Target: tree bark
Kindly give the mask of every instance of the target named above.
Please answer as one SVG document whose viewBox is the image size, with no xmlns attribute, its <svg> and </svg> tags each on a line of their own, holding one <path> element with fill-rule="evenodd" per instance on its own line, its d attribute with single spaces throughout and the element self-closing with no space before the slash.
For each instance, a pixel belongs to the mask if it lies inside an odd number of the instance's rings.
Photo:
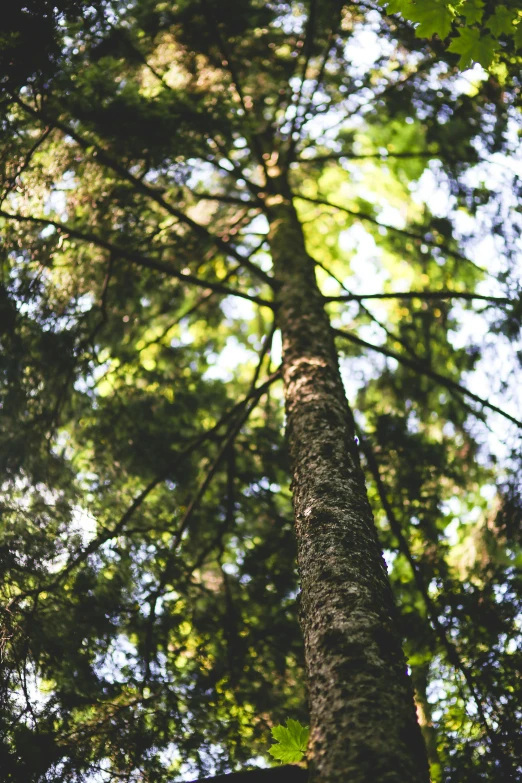
<svg viewBox="0 0 522 783">
<path fill-rule="evenodd" d="M 201 779 L 191 783 L 307 783 L 308 774 L 306 770 L 296 765 L 281 765 L 281 766 L 264 769 L 257 769 L 221 775 L 213 777 Z"/>
<path fill-rule="evenodd" d="M 283 340 L 283 369 L 287 424 L 287 439 L 293 478 L 293 497 L 301 588 L 300 617 L 305 646 L 311 725 L 309 752 L 310 783 L 429 783 L 429 774 L 425 748 L 416 717 L 413 698 L 395 618 L 394 603 L 367 496 L 354 435 L 353 419 L 344 393 L 332 331 L 316 281 L 314 264 L 306 251 L 302 229 L 287 190 L 284 194 L 269 198 L 269 239 L 277 288 L 277 317 Z"/>
</svg>

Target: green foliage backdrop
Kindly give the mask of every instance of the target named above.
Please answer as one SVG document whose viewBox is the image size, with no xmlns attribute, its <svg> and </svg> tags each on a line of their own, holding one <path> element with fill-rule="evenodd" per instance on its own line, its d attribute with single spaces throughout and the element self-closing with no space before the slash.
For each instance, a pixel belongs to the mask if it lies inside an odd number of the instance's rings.
<svg viewBox="0 0 522 783">
<path fill-rule="evenodd" d="M 456 66 L 473 60 L 490 65 L 490 36 L 516 51 L 520 20 L 511 39 L 498 11 L 467 2 L 447 12 L 445 3 L 392 4 L 385 11 L 376 3 L 305 2 L 116 0 L 89 4 L 32 4 L 9 20 L 2 47 L 1 185 L 2 276 L 0 289 L 1 499 L 0 546 L 2 613 L 0 735 L 6 781 L 169 781 L 269 761 L 270 729 L 288 718 L 307 722 L 291 498 L 283 434 L 284 418 L 264 200 L 266 177 L 278 167 L 288 176 L 337 340 L 348 395 L 354 409 L 368 488 L 394 589 L 434 782 L 502 782 L 521 762 L 521 509 L 519 475 L 520 414 L 515 403 L 520 367 L 520 160 L 516 156 L 520 124 L 517 75 L 463 78 Z M 440 43 L 460 17 L 490 29 L 462 28 L 446 50 Z"/>
</svg>

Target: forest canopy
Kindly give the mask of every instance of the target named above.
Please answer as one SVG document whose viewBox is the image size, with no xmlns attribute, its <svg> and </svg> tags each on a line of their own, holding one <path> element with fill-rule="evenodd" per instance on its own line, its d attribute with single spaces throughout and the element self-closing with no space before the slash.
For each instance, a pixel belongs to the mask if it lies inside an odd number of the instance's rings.
<svg viewBox="0 0 522 783">
<path fill-rule="evenodd" d="M 5 781 L 177 781 L 270 764 L 271 729 L 289 718 L 308 726 L 312 684 L 307 678 L 301 618 L 307 612 L 296 562 L 300 527 L 294 526 L 295 486 L 284 430 L 291 411 L 285 373 L 284 268 L 302 245 L 314 266 L 320 304 L 327 316 L 353 421 L 352 450 L 360 459 L 397 609 L 396 631 L 402 642 L 433 783 L 503 783 L 522 771 L 521 607 L 522 583 L 520 452 L 521 266 L 520 50 L 499 26 L 496 69 L 471 52 L 468 59 L 435 28 L 422 35 L 398 4 L 208 0 L 63 2 L 11 6 L 0 41 L 1 82 L 0 520 L 0 750 Z M 291 205 L 295 231 L 275 235 L 280 206 Z M 493 18 L 486 3 L 473 28 L 483 42 Z"/>
</svg>

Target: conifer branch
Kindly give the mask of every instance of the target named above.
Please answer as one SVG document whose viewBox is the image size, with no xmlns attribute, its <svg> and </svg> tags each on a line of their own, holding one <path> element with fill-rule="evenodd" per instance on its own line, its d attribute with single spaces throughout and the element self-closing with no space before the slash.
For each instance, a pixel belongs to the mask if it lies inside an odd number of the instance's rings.
<svg viewBox="0 0 522 783">
<path fill-rule="evenodd" d="M 398 342 L 416 359 L 417 357 L 414 351 L 406 340 L 390 331 L 387 326 L 380 321 L 366 306 L 359 302 L 360 309 L 375 323 L 382 329 L 383 329 L 388 337 L 396 342 Z M 333 272 L 320 262 L 314 259 L 315 263 L 319 266 L 333 279 L 334 279 L 343 290 L 348 291 L 348 290 L 344 284 Z M 325 301 L 329 301 L 329 297 L 325 297 Z"/>
<path fill-rule="evenodd" d="M 109 251 L 115 257 L 123 258 L 136 265 L 157 271 L 191 285 L 225 295 L 239 297 L 253 302 L 259 305 L 274 308 L 273 303 L 260 297 L 230 288 L 217 281 L 203 280 L 189 273 L 181 272 L 171 265 L 163 261 L 151 258 L 111 243 L 95 234 L 78 230 L 66 224 L 51 219 L 6 212 L 0 208 L 0 217 L 21 222 L 28 222 L 38 225 L 47 226 L 52 225 L 61 233 L 91 244 Z"/>
<path fill-rule="evenodd" d="M 292 104 L 295 108 L 295 114 L 291 121 L 291 128 L 288 136 L 290 155 L 295 146 L 296 142 L 293 138 L 293 134 L 297 130 L 298 116 L 302 98 L 305 80 L 313 50 L 315 19 L 317 7 L 317 0 L 310 0 L 310 8 L 308 16 L 304 44 L 305 50 L 305 57 L 302 69 L 299 88 L 296 99 Z"/>
<path fill-rule="evenodd" d="M 163 593 L 172 575 L 175 561 L 173 557 L 177 550 L 195 512 L 199 506 L 219 467 L 223 458 L 230 450 L 241 428 L 246 421 L 257 404 L 259 399 L 269 387 L 280 375 L 280 370 L 276 371 L 266 382 L 256 389 L 255 382 L 261 368 L 266 353 L 262 352 L 255 372 L 254 379 L 249 392 L 242 402 L 239 415 L 236 419 L 231 421 L 224 439 L 217 454 L 209 465 L 203 479 L 188 505 L 177 527 L 170 545 L 171 556 L 168 560 L 156 588 L 149 594 L 148 599 L 150 610 L 147 623 L 145 647 L 145 682 L 150 677 L 150 663 L 152 648 L 152 636 L 156 613 L 157 602 Z M 264 347 L 269 345 L 268 339 Z"/>
<path fill-rule="evenodd" d="M 273 282 L 272 278 L 255 265 L 245 258 L 232 246 L 219 237 L 211 233 L 207 228 L 191 218 L 166 200 L 160 190 L 149 185 L 135 176 L 122 165 L 111 157 L 109 153 L 92 140 L 86 139 L 72 128 L 59 120 L 46 118 L 19 99 L 16 101 L 23 109 L 36 118 L 51 124 L 76 141 L 79 146 L 97 162 L 111 170 L 121 178 L 133 185 L 134 189 L 154 201 L 169 214 L 178 219 L 180 223 L 187 225 L 196 235 L 211 242 L 227 255 L 239 261 L 255 275 L 265 283 L 272 286 Z"/>
<path fill-rule="evenodd" d="M 507 297 L 498 297 L 478 294 L 471 292 L 464 292 L 445 290 L 437 291 L 422 290 L 418 291 L 374 293 L 372 294 L 355 294 L 349 293 L 336 296 L 324 296 L 326 302 L 347 301 L 359 301 L 371 299 L 411 299 L 440 300 L 458 298 L 471 301 L 476 300 L 486 301 L 501 304 L 506 304 L 513 303 L 514 300 Z"/>
<path fill-rule="evenodd" d="M 502 416 L 513 423 L 522 430 L 522 422 L 505 411 L 479 396 L 470 391 L 460 384 L 450 378 L 442 375 L 435 371 L 429 366 L 419 360 L 415 360 L 398 353 L 384 346 L 378 346 L 368 342 L 353 333 L 340 329 L 333 329 L 334 334 L 349 340 L 354 343 L 370 349 L 395 360 L 415 371 L 430 378 L 439 384 L 451 390 L 456 391 L 463 395 L 468 397 L 481 405 Z"/>
<path fill-rule="evenodd" d="M 216 43 L 221 55 L 222 61 L 222 66 L 226 67 L 230 75 L 233 86 L 240 101 L 241 107 L 246 118 L 254 114 L 252 105 L 248 107 L 238 73 L 227 45 L 220 32 L 218 21 L 208 4 L 207 0 L 201 0 L 210 33 L 214 36 Z M 265 160 L 259 138 L 254 132 L 248 135 L 265 176 L 265 181 L 268 182 L 268 173 Z"/>
<path fill-rule="evenodd" d="M 306 115 L 310 110 L 313 104 L 313 97 L 319 90 L 323 81 L 324 75 L 330 54 L 333 45 L 333 41 L 339 25 L 340 15 L 343 3 L 339 3 L 336 13 L 336 18 L 329 31 L 326 45 L 324 50 L 320 67 L 316 78 L 314 87 L 307 103 L 302 113 L 301 120 L 302 120 L 296 130 L 300 132 L 306 123 Z M 295 156 L 293 154 L 298 140 L 290 139 L 290 152 L 289 159 L 293 160 Z"/>
<path fill-rule="evenodd" d="M 58 573 L 53 581 L 17 596 L 15 600 L 53 590 L 76 568 L 90 556 L 96 552 L 103 544 L 121 534 L 132 517 L 141 506 L 153 490 L 163 481 L 168 479 L 169 471 L 167 470 L 150 481 L 144 489 L 137 495 L 116 524 L 110 529 L 105 529 L 80 552 Z M 248 406 L 249 414 L 259 399 L 270 387 L 272 383 L 280 377 L 281 372 L 280 368 L 273 373 L 259 386 L 250 389 L 248 393 L 237 403 L 224 413 L 216 424 L 198 436 L 176 455 L 178 459 L 187 457 L 206 441 L 214 438 L 221 428 Z M 240 419 L 242 425 L 244 421 L 243 414 Z"/>
<path fill-rule="evenodd" d="M 439 244 L 430 240 L 422 233 L 396 227 L 392 225 L 380 222 L 376 217 L 368 213 L 347 208 L 341 205 L 331 203 L 327 200 L 305 196 L 304 194 L 294 193 L 294 197 L 308 202 L 338 210 L 357 219 L 369 222 L 379 227 L 393 232 L 411 239 L 420 241 L 427 246 L 439 249 L 448 255 L 465 262 L 473 266 L 479 271 L 485 274 L 490 274 L 476 263 L 458 251 L 450 248 L 443 244 Z M 429 227 L 426 227 L 426 233 L 429 233 Z"/>
<path fill-rule="evenodd" d="M 399 550 L 404 556 L 410 566 L 416 586 L 425 604 L 428 618 L 436 635 L 444 650 L 448 661 L 454 668 L 462 674 L 477 708 L 481 723 L 496 753 L 498 759 L 503 762 L 507 761 L 502 750 L 499 745 L 497 736 L 487 717 L 482 700 L 477 690 L 472 670 L 462 661 L 455 643 L 448 637 L 446 630 L 439 619 L 439 613 L 436 605 L 429 593 L 422 565 L 414 557 L 400 523 L 388 498 L 388 492 L 381 475 L 380 467 L 370 442 L 363 434 L 357 425 L 356 431 L 359 438 L 361 449 L 374 480 L 380 500 L 391 530 L 397 541 Z"/>
<path fill-rule="evenodd" d="M 4 190 L 1 195 L 1 201 L 5 200 L 14 187 L 18 178 L 28 168 L 35 153 L 44 141 L 45 141 L 52 131 L 52 127 L 47 127 L 40 136 L 33 144 L 26 154 L 21 165 L 8 181 Z"/>
</svg>

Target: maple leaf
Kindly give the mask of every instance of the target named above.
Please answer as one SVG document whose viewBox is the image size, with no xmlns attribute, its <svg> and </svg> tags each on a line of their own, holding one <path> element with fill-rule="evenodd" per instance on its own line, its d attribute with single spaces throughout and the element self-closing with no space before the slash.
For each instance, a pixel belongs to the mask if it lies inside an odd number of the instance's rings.
<svg viewBox="0 0 522 783">
<path fill-rule="evenodd" d="M 493 15 L 484 21 L 484 26 L 489 29 L 494 36 L 498 37 L 503 34 L 514 34 L 515 30 L 513 22 L 518 18 L 513 9 L 510 9 L 500 4 L 496 9 Z"/>
<path fill-rule="evenodd" d="M 462 4 L 458 5 L 457 10 L 458 14 L 464 17 L 467 24 L 471 25 L 477 22 L 481 22 L 483 14 L 484 4 L 481 0 L 465 0 Z"/>
<path fill-rule="evenodd" d="M 453 39 L 448 47 L 448 51 L 456 53 L 461 55 L 459 63 L 460 68 L 468 67 L 473 62 L 477 62 L 485 68 L 488 68 L 494 58 L 497 48 L 497 44 L 494 38 L 489 35 L 480 36 L 480 31 L 472 28 L 461 28 L 459 32 L 459 36 Z"/>
<path fill-rule="evenodd" d="M 432 0 L 432 3 L 421 2 L 409 3 L 404 10 L 404 15 L 412 21 L 419 23 L 415 30 L 416 37 L 432 38 L 436 34 L 442 39 L 446 38 L 451 30 L 453 19 L 455 14 L 451 7 L 446 4 L 443 0 Z"/>
<path fill-rule="evenodd" d="M 514 33 L 515 51 L 522 48 L 522 23 L 519 24 L 519 25 L 514 28 Z"/>
<path fill-rule="evenodd" d="M 281 725 L 271 728 L 272 737 L 278 742 L 269 749 L 269 753 L 276 759 L 284 763 L 295 763 L 302 760 L 306 751 L 309 734 L 309 729 L 301 725 L 299 721 L 287 719 L 286 724 L 286 728 Z"/>
</svg>

